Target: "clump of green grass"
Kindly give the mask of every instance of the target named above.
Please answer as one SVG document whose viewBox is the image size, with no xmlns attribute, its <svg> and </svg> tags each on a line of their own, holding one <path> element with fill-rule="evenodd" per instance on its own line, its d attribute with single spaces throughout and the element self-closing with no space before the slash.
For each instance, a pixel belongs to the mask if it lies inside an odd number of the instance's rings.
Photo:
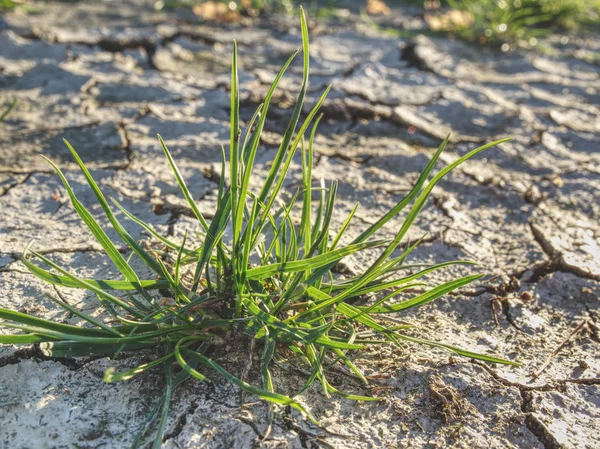
<svg viewBox="0 0 600 449">
<path fill-rule="evenodd" d="M 273 405 L 294 407 L 314 423 L 318 421 L 295 397 L 314 384 L 319 384 L 325 396 L 336 395 L 351 399 L 371 401 L 377 398 L 340 391 L 328 382 L 328 372 L 334 364 L 344 366 L 366 385 L 367 381 L 352 359 L 367 346 L 421 344 L 492 363 L 517 364 L 511 361 L 408 335 L 409 325 L 390 324 L 383 317 L 425 305 L 447 293 L 479 279 L 482 275 L 469 275 L 431 287 L 421 281 L 425 275 L 463 261 L 451 261 L 430 266 L 410 266 L 404 262 L 420 242 L 405 243 L 406 236 L 433 189 L 453 169 L 484 150 L 507 140 L 501 140 L 477 148 L 430 176 L 448 140 L 441 143 L 408 195 L 346 246 L 340 243 L 359 205 L 352 210 L 339 230 L 330 229 L 335 207 L 337 182 L 315 187 L 312 179 L 314 138 L 320 118 L 317 114 L 327 95 L 328 87 L 302 122 L 300 118 L 308 86 L 309 64 L 309 42 L 306 20 L 302 12 L 303 80 L 290 120 L 261 190 L 250 190 L 250 180 L 273 93 L 298 51 L 287 60 L 243 134 L 240 129 L 237 49 L 234 41 L 232 61 L 229 167 L 223 149 L 220 181 L 213 220 L 205 220 L 162 137 L 158 138 L 174 177 L 198 222 L 198 233 L 203 243 L 197 247 L 171 241 L 113 201 L 113 205 L 156 239 L 169 255 L 160 257 L 136 241 L 126 230 L 75 150 L 65 141 L 111 225 L 130 250 L 130 257 L 125 257 L 78 198 L 58 166 L 48 160 L 60 178 L 74 208 L 119 271 L 124 279 L 82 279 L 28 246 L 21 260 L 33 274 L 47 283 L 66 288 L 82 289 L 95 294 L 107 318 L 94 318 L 59 299 L 49 296 L 59 307 L 82 319 L 82 326 L 68 325 L 0 307 L 1 326 L 19 332 L 0 335 L 0 344 L 37 344 L 47 357 L 108 356 L 116 357 L 123 352 L 144 349 L 154 351 L 156 359 L 121 373 L 108 368 L 103 379 L 107 382 L 124 381 L 159 365 L 164 369 L 165 386 L 145 425 L 134 440 L 137 447 L 153 432 L 155 449 L 161 446 L 173 390 L 190 377 L 205 381 L 217 375 Z M 262 353 L 260 365 L 261 380 L 250 384 L 237 373 L 225 370 L 210 353 L 210 346 L 222 339 L 223 332 L 239 340 L 255 340 Z M 297 392 L 285 395 L 277 391 L 270 370 L 275 353 L 284 350 L 292 353 L 312 372 Z M 342 258 L 369 249 L 379 249 L 379 255 L 361 274 L 340 278 L 331 271 Z M 302 159 L 302 187 L 286 202 L 281 201 L 282 188 L 294 156 L 299 151 Z M 406 217 L 392 240 L 376 239 L 379 230 L 406 209 Z M 141 279 L 132 267 L 130 258 L 138 259 L 155 274 L 149 279 Z M 425 292 L 399 303 L 394 297 L 417 286 Z M 356 299 L 373 294 L 378 298 L 368 305 L 357 305 Z"/>
<path fill-rule="evenodd" d="M 503 46 L 505 50 L 512 44 L 522 43 L 526 45 L 536 45 L 537 39 L 560 30 L 571 30 L 576 31 L 592 25 L 598 26 L 600 19 L 600 1 L 596 0 L 449 0 L 445 2 L 452 10 L 463 12 L 467 17 L 448 25 L 449 30 L 466 40 Z"/>
</svg>

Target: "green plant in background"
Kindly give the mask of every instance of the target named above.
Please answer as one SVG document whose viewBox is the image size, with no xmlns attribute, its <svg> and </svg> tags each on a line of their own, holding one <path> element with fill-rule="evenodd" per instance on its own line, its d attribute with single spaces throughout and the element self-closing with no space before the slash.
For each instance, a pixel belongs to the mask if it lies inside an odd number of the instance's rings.
<svg viewBox="0 0 600 449">
<path fill-rule="evenodd" d="M 600 18 L 600 0 L 446 0 L 445 4 L 450 7 L 452 11 L 463 13 L 463 17 L 453 16 L 459 20 L 452 20 L 451 16 L 447 14 L 446 29 L 467 40 L 495 44 L 512 43 L 522 41 L 534 46 L 538 38 L 559 30 L 578 30 L 590 25 L 598 25 Z"/>
<path fill-rule="evenodd" d="M 0 13 L 4 11 L 12 10 L 18 8 L 22 11 L 30 13 L 37 11 L 35 4 L 31 4 L 29 0 L 0 0 Z M 51 1 L 62 3 L 76 3 L 81 0 L 53 0 Z"/>
<path fill-rule="evenodd" d="M 294 10 L 294 0 L 238 0 L 235 2 L 239 10 L 259 11 L 266 10 L 277 10 L 281 11 L 290 12 Z"/>
<path fill-rule="evenodd" d="M 12 0 L 0 0 L 0 12 L 2 12 L 4 10 L 12 9 L 18 6 L 19 6 L 20 3 Z"/>
<path fill-rule="evenodd" d="M 0 114 L 0 123 L 4 121 L 6 118 L 16 106 L 17 102 L 16 98 L 15 100 L 11 101 L 13 102 L 8 106 L 8 108 L 1 113 Z"/>
<path fill-rule="evenodd" d="M 239 18 L 239 15 L 253 17 L 258 16 L 265 12 L 270 13 L 285 13 L 290 14 L 297 10 L 298 0 L 238 0 L 234 1 L 222 0 L 160 0 L 155 3 L 155 9 L 193 8 L 192 10 L 198 11 L 201 16 L 203 11 L 208 12 L 208 20 L 220 19 L 226 21 L 231 21 L 235 17 Z M 305 8 L 309 8 L 318 16 L 325 16 L 331 13 L 335 8 L 347 2 L 336 2 L 333 0 L 309 0 L 303 3 Z"/>
<path fill-rule="evenodd" d="M 224 150 L 214 216 L 210 222 L 203 217 L 163 139 L 158 139 L 182 193 L 198 221 L 201 245 L 188 245 L 187 235 L 179 243 L 166 238 L 112 200 L 122 214 L 148 232 L 162 248 L 153 252 L 132 239 L 76 151 L 65 141 L 111 225 L 129 249 L 130 257 L 125 257 L 78 198 L 61 170 L 49 160 L 69 195 L 73 207 L 123 276 L 123 280 L 83 279 L 28 247 L 21 259 L 31 273 L 50 284 L 66 288 L 82 289 L 96 295 L 105 315 L 95 318 L 56 298 L 47 296 L 60 307 L 82 320 L 79 326 L 69 325 L 0 307 L 1 326 L 19 333 L 0 334 L 0 344 L 37 344 L 48 357 L 109 356 L 115 358 L 125 351 L 148 349 L 155 359 L 124 372 L 105 371 L 105 382 L 125 381 L 153 367 L 164 367 L 165 387 L 133 445 L 138 447 L 153 432 L 154 449 L 161 446 L 171 397 L 178 385 L 192 377 L 206 382 L 216 374 L 271 404 L 294 407 L 316 423 L 309 410 L 294 398 L 316 382 L 327 398 L 332 394 L 359 401 L 379 399 L 340 391 L 328 382 L 328 373 L 333 365 L 343 365 L 366 385 L 367 380 L 353 362 L 354 353 L 368 346 L 414 343 L 441 348 L 456 354 L 493 363 L 517 365 L 511 361 L 472 352 L 443 343 L 407 335 L 410 326 L 385 318 L 426 304 L 481 277 L 473 274 L 430 287 L 422 279 L 432 272 L 467 261 L 451 261 L 429 266 L 406 264 L 406 259 L 421 241 L 406 243 L 406 236 L 433 189 L 446 174 L 470 158 L 508 138 L 482 146 L 457 159 L 428 179 L 447 143 L 447 138 L 438 148 L 409 193 L 399 203 L 347 245 L 340 244 L 359 205 L 355 206 L 338 230 L 330 229 L 335 207 L 337 182 L 315 186 L 312 180 L 314 138 L 320 117 L 316 116 L 330 89 L 325 91 L 302 123 L 300 118 L 308 86 L 309 48 L 307 25 L 302 12 L 303 80 L 291 117 L 262 188 L 256 191 L 249 189 L 253 168 L 273 93 L 298 51 L 287 60 L 243 134 L 240 129 L 237 53 L 235 41 L 232 62 L 229 165 Z M 254 340 L 261 349 L 260 380 L 250 383 L 222 367 L 219 360 L 226 360 L 227 354 L 211 356 L 212 348 L 225 338 L 240 342 Z M 270 371 L 275 354 L 297 357 L 312 373 L 297 392 L 278 393 Z M 359 274 L 340 278 L 331 272 L 341 258 L 367 250 L 377 250 L 380 255 Z M 302 162 L 302 186 L 283 203 L 283 185 L 294 157 L 298 152 Z M 374 238 L 380 229 L 406 209 L 406 217 L 390 240 Z M 144 279 L 132 268 L 131 257 L 154 274 Z M 400 302 L 394 298 L 417 287 L 424 292 Z M 356 301 L 373 296 L 372 302 Z"/>
</svg>

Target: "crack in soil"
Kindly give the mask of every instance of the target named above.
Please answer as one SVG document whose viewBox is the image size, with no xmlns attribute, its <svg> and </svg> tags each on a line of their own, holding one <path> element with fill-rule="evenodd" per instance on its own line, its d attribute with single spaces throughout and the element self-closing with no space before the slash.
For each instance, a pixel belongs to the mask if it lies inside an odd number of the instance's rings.
<svg viewBox="0 0 600 449">
<path fill-rule="evenodd" d="M 26 173 L 20 178 L 11 183 L 4 187 L 0 188 L 0 197 L 4 196 L 5 195 L 13 188 L 17 186 L 21 185 L 25 183 L 29 180 L 33 173 L 29 172 L 27 173 Z"/>
<path fill-rule="evenodd" d="M 474 360 L 470 360 L 469 363 L 476 365 L 483 369 L 486 372 L 498 383 L 508 387 L 515 387 L 524 392 L 537 391 L 543 392 L 552 391 L 564 392 L 567 384 L 584 385 L 600 385 L 600 378 L 574 378 L 554 379 L 553 383 L 549 383 L 538 385 L 527 385 L 517 382 L 511 381 L 502 377 L 490 367 L 481 362 Z"/>
<path fill-rule="evenodd" d="M 578 277 L 591 280 L 600 281 L 600 275 L 596 275 L 592 273 L 588 272 L 581 268 L 567 263 L 562 252 L 553 248 L 553 247 L 541 230 L 536 225 L 529 223 L 531 231 L 535 240 L 540 246 L 544 253 L 553 261 L 551 267 L 556 271 L 558 271 L 570 273 Z"/>
<path fill-rule="evenodd" d="M 188 416 L 192 415 L 197 410 L 198 406 L 197 400 L 193 400 L 183 413 L 178 416 L 172 429 L 169 433 L 165 435 L 163 439 L 163 443 L 171 439 L 177 438 L 181 433 L 187 424 Z"/>
<path fill-rule="evenodd" d="M 545 449 L 564 449 L 563 445 L 559 443 L 542 421 L 534 415 L 533 400 L 533 394 L 529 391 L 519 390 L 522 398 L 521 410 L 525 415 L 525 424 L 528 429 L 541 443 Z"/>
</svg>

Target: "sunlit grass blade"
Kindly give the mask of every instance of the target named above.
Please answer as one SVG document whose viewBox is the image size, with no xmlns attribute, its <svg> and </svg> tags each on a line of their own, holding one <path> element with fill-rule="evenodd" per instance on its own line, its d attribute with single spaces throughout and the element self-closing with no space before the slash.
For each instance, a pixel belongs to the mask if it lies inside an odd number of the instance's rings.
<svg viewBox="0 0 600 449">
<path fill-rule="evenodd" d="M 116 199 L 112 198 L 112 202 L 114 203 L 116 207 L 120 209 L 128 218 L 136 223 L 149 233 L 151 235 L 162 243 L 169 248 L 177 250 L 179 245 L 167 239 L 163 236 L 158 233 L 154 228 L 145 222 L 140 219 L 136 217 L 124 208 Z M 186 253 L 190 253 L 188 250 Z"/>
<path fill-rule="evenodd" d="M 49 338 L 39 345 L 40 352 L 47 357 L 58 358 L 66 358 L 71 359 L 75 357 L 115 357 L 115 354 L 119 351 L 123 352 L 128 351 L 139 351 L 145 349 L 150 349 L 156 347 L 156 342 L 144 343 L 130 343 L 125 345 L 119 344 L 110 344 L 90 342 L 84 342 L 68 340 L 60 341 Z"/>
<path fill-rule="evenodd" d="M 50 159 L 45 158 L 59 176 L 70 198 L 73 207 L 97 240 L 118 269 L 124 275 L 125 279 L 133 283 L 140 283 L 137 275 L 124 258 L 104 231 L 98 224 L 89 212 L 77 198 L 74 193 L 70 185 L 61 170 Z"/>
<path fill-rule="evenodd" d="M 8 344 L 21 345 L 32 344 L 46 341 L 53 340 L 53 339 L 49 337 L 44 337 L 36 334 L 32 334 L 0 334 L 0 344 Z"/>
<path fill-rule="evenodd" d="M 98 289 L 105 290 L 128 291 L 136 290 L 138 283 L 144 290 L 149 290 L 164 289 L 169 287 L 168 281 L 164 280 L 141 280 L 137 283 L 126 281 L 104 280 L 82 279 L 83 282 L 75 281 L 68 277 L 52 273 L 37 266 L 24 257 L 22 261 L 29 271 L 37 277 L 44 281 L 54 285 L 72 288 L 87 289 L 86 285 L 91 285 Z"/>
<path fill-rule="evenodd" d="M 247 279 L 263 279 L 274 275 L 278 273 L 287 273 L 292 272 L 313 270 L 334 261 L 338 261 L 347 256 L 365 249 L 378 247 L 386 244 L 386 241 L 379 240 L 379 241 L 368 242 L 351 245 L 306 259 L 262 266 L 249 269 L 246 274 Z"/>
<path fill-rule="evenodd" d="M 275 185 L 270 192 L 269 196 L 269 200 L 265 202 L 266 206 L 265 211 L 261 216 L 259 223 L 259 228 L 266 219 L 266 214 L 272 207 L 281 189 L 297 148 L 306 130 L 310 125 L 314 117 L 318 112 L 321 106 L 325 100 L 332 86 L 328 86 L 306 118 L 295 139 L 291 144 L 283 163 L 280 167 L 279 176 Z M 262 196 L 258 198 L 264 202 Z"/>
<path fill-rule="evenodd" d="M 301 7 L 300 9 L 301 27 L 303 58 L 303 69 L 302 84 L 289 122 L 272 165 L 266 177 L 263 187 L 260 192 L 259 197 L 259 201 L 263 203 L 265 202 L 269 194 L 277 176 L 281 171 L 281 167 L 299 120 L 307 90 L 309 74 L 309 42 L 308 27 L 304 11 Z"/>
<path fill-rule="evenodd" d="M 107 218 L 108 218 L 113 228 L 127 245 L 152 269 L 161 276 L 163 273 L 160 266 L 127 231 L 113 213 L 106 199 L 90 173 L 78 154 L 65 138 L 64 141 L 85 177 L 90 187 L 94 193 Z M 131 272 L 126 278 L 133 282 L 139 281 L 136 275 L 132 277 Z"/>
<path fill-rule="evenodd" d="M 462 356 L 465 357 L 492 363 L 517 366 L 521 366 L 521 364 L 516 362 L 469 351 L 447 344 L 409 336 L 397 334 L 400 339 L 414 343 L 441 348 Z"/>
<path fill-rule="evenodd" d="M 337 246 L 342 237 L 346 231 L 359 206 L 358 202 L 353 208 L 346 218 L 338 232 L 334 238 L 329 248 L 329 251 L 333 251 Z"/>
<path fill-rule="evenodd" d="M 197 206 L 195 201 L 184 180 L 179 169 L 161 136 L 157 136 L 161 146 L 178 184 L 188 204 L 204 230 L 208 232 L 208 224 Z"/>
<path fill-rule="evenodd" d="M 130 304 L 123 300 L 105 291 L 93 284 L 79 278 L 66 271 L 42 255 L 31 250 L 31 254 L 32 254 L 73 282 L 77 284 L 82 288 L 93 292 L 99 295 L 104 299 L 115 305 L 117 305 L 138 318 L 143 316 L 143 313 L 139 311 Z M 24 253 L 22 261 L 27 267 L 29 263 L 27 259 L 28 254 L 27 249 Z"/>
<path fill-rule="evenodd" d="M 40 318 L 35 317 L 30 315 L 4 308 L 0 308 L 0 319 L 6 320 L 26 325 L 37 328 L 65 334 L 76 335 L 101 338 L 111 336 L 111 333 L 107 333 L 105 330 L 88 328 L 58 323 Z"/>
<path fill-rule="evenodd" d="M 417 296 L 411 299 L 397 304 L 389 305 L 384 305 L 370 309 L 370 313 L 392 313 L 423 305 L 461 287 L 481 278 L 484 275 L 471 275 L 455 280 L 447 282 L 423 294 Z"/>
<path fill-rule="evenodd" d="M 233 225 L 234 235 L 240 235 L 242 229 L 243 207 L 246 201 L 250 179 L 258 146 L 260 140 L 270 104 L 271 99 L 281 78 L 295 57 L 297 53 L 296 51 L 282 67 L 273 82 L 265 98 L 263 105 L 261 114 L 254 135 L 250 141 L 249 147 L 245 156 L 245 166 L 243 172 L 238 196 L 237 209 L 234 215 Z M 247 225 L 252 229 L 254 222 L 253 220 Z M 237 243 L 234 239 L 234 245 Z"/>
<path fill-rule="evenodd" d="M 364 295 L 369 293 L 373 293 L 392 288 L 411 282 L 424 276 L 431 273 L 446 267 L 459 264 L 464 265 L 473 265 L 473 263 L 469 261 L 451 261 L 434 265 L 410 275 L 389 281 L 379 281 L 369 284 L 354 294 L 356 296 Z"/>
<path fill-rule="evenodd" d="M 48 324 L 42 323 L 45 327 L 38 327 L 27 325 L 3 323 L 3 326 L 21 330 L 25 332 L 34 333 L 44 336 L 62 340 L 90 343 L 100 343 L 110 345 L 118 344 L 141 343 L 157 343 L 160 337 L 170 334 L 179 333 L 183 333 L 190 330 L 189 326 L 175 326 L 156 331 L 142 333 L 124 337 L 114 337 L 110 334 L 101 336 L 97 335 L 90 336 L 82 333 L 71 330 L 67 333 L 51 329 Z M 205 339 L 210 338 L 206 335 Z"/>
<path fill-rule="evenodd" d="M 126 371 L 119 373 L 115 373 L 115 369 L 112 367 L 106 370 L 103 378 L 104 382 L 110 383 L 114 382 L 118 382 L 128 380 L 140 374 L 153 367 L 161 365 L 164 362 L 174 357 L 174 353 L 171 353 L 147 363 L 139 365 L 136 367 Z"/>
<path fill-rule="evenodd" d="M 420 175 L 412 189 L 404 198 L 391 209 L 387 213 L 359 235 L 353 242 L 359 242 L 363 241 L 371 236 L 398 214 L 418 195 L 442 153 L 445 149 L 450 138 L 449 134 L 442 142 Z"/>
<path fill-rule="evenodd" d="M 362 349 L 363 345 L 345 343 L 345 342 L 333 340 L 325 336 L 318 336 L 310 339 L 308 333 L 304 331 L 290 326 L 274 316 L 263 311 L 257 306 L 248 300 L 244 300 L 244 304 L 253 315 L 259 319 L 266 325 L 281 332 L 285 336 L 293 337 L 294 339 L 302 341 L 310 341 L 334 348 L 343 349 Z M 265 333 L 260 331 L 256 334 L 259 339 Z"/>
<path fill-rule="evenodd" d="M 157 429 L 152 449 L 161 449 L 169 411 L 173 388 L 172 366 L 169 362 L 164 364 L 165 382 L 164 402 L 160 416 L 160 420 Z M 170 344 L 166 344 L 168 353 Z"/>
</svg>

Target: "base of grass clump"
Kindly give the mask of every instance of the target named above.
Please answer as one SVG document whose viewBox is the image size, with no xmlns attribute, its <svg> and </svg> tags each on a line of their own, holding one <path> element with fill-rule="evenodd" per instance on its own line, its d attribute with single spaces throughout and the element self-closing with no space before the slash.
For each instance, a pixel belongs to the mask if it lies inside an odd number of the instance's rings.
<svg viewBox="0 0 600 449">
<path fill-rule="evenodd" d="M 59 306 L 82 319 L 82 326 L 63 324 L 0 307 L 0 325 L 18 332 L 0 335 L 0 344 L 39 344 L 43 353 L 51 357 L 106 356 L 116 357 L 124 351 L 153 350 L 156 359 L 121 373 L 108 368 L 103 379 L 107 382 L 125 381 L 155 366 L 164 368 L 165 386 L 152 411 L 146 428 L 136 437 L 134 446 L 142 444 L 151 428 L 156 448 L 161 444 L 172 394 L 179 384 L 192 377 L 208 382 L 207 374 L 220 375 L 238 387 L 272 404 L 294 407 L 316 424 L 311 412 L 293 398 L 317 383 L 328 398 L 331 394 L 357 400 L 379 399 L 340 391 L 327 381 L 330 368 L 339 364 L 367 385 L 367 380 L 353 362 L 354 355 L 366 347 L 415 343 L 444 349 L 456 354 L 493 363 L 516 364 L 496 357 L 471 352 L 447 344 L 406 335 L 409 325 L 390 325 L 377 317 L 419 307 L 482 277 L 474 274 L 431 287 L 422 281 L 423 276 L 451 265 L 471 263 L 466 261 L 452 261 L 416 269 L 404 263 L 419 241 L 401 246 L 435 185 L 449 172 L 478 153 L 505 140 L 494 142 L 467 153 L 429 178 L 448 140 L 441 144 L 406 197 L 347 245 L 340 244 L 359 205 L 349 214 L 340 229 L 331 229 L 338 184 L 313 186 L 313 141 L 319 121 L 318 111 L 327 96 L 327 88 L 301 125 L 300 118 L 308 85 L 309 50 L 306 20 L 302 13 L 303 79 L 292 115 L 262 188 L 253 192 L 249 187 L 255 160 L 273 92 L 298 52 L 294 53 L 280 71 L 244 132 L 240 131 L 237 49 L 234 41 L 232 62 L 229 167 L 224 150 L 215 213 L 210 222 L 203 217 L 161 136 L 157 137 L 181 191 L 198 222 L 199 246 L 188 245 L 186 236 L 179 244 L 157 233 L 151 226 L 129 213 L 114 199 L 113 205 L 163 245 L 162 258 L 135 241 L 124 227 L 76 151 L 65 141 L 114 230 L 131 250 L 126 259 L 81 202 L 58 167 L 48 160 L 64 184 L 72 205 L 122 275 L 121 280 L 79 278 L 28 247 L 22 261 L 32 273 L 44 281 L 65 288 L 83 289 L 96 294 L 109 319 L 94 318 L 56 298 L 50 298 Z M 222 341 L 226 339 L 247 340 L 260 351 L 260 381 L 250 385 L 240 373 L 227 370 L 210 355 L 210 348 Z M 310 373 L 294 394 L 279 394 L 269 371 L 276 352 L 305 365 Z M 380 254 L 362 273 L 341 278 L 331 271 L 343 257 L 376 248 Z M 299 150 L 302 158 L 302 186 L 285 204 L 279 197 L 292 160 Z M 379 230 L 406 209 L 406 217 L 391 240 L 376 239 Z M 135 257 L 155 274 L 150 279 L 140 279 L 129 262 Z M 425 292 L 399 303 L 395 297 L 416 287 Z M 369 294 L 378 298 L 368 305 L 357 305 L 357 300 Z"/>
</svg>

